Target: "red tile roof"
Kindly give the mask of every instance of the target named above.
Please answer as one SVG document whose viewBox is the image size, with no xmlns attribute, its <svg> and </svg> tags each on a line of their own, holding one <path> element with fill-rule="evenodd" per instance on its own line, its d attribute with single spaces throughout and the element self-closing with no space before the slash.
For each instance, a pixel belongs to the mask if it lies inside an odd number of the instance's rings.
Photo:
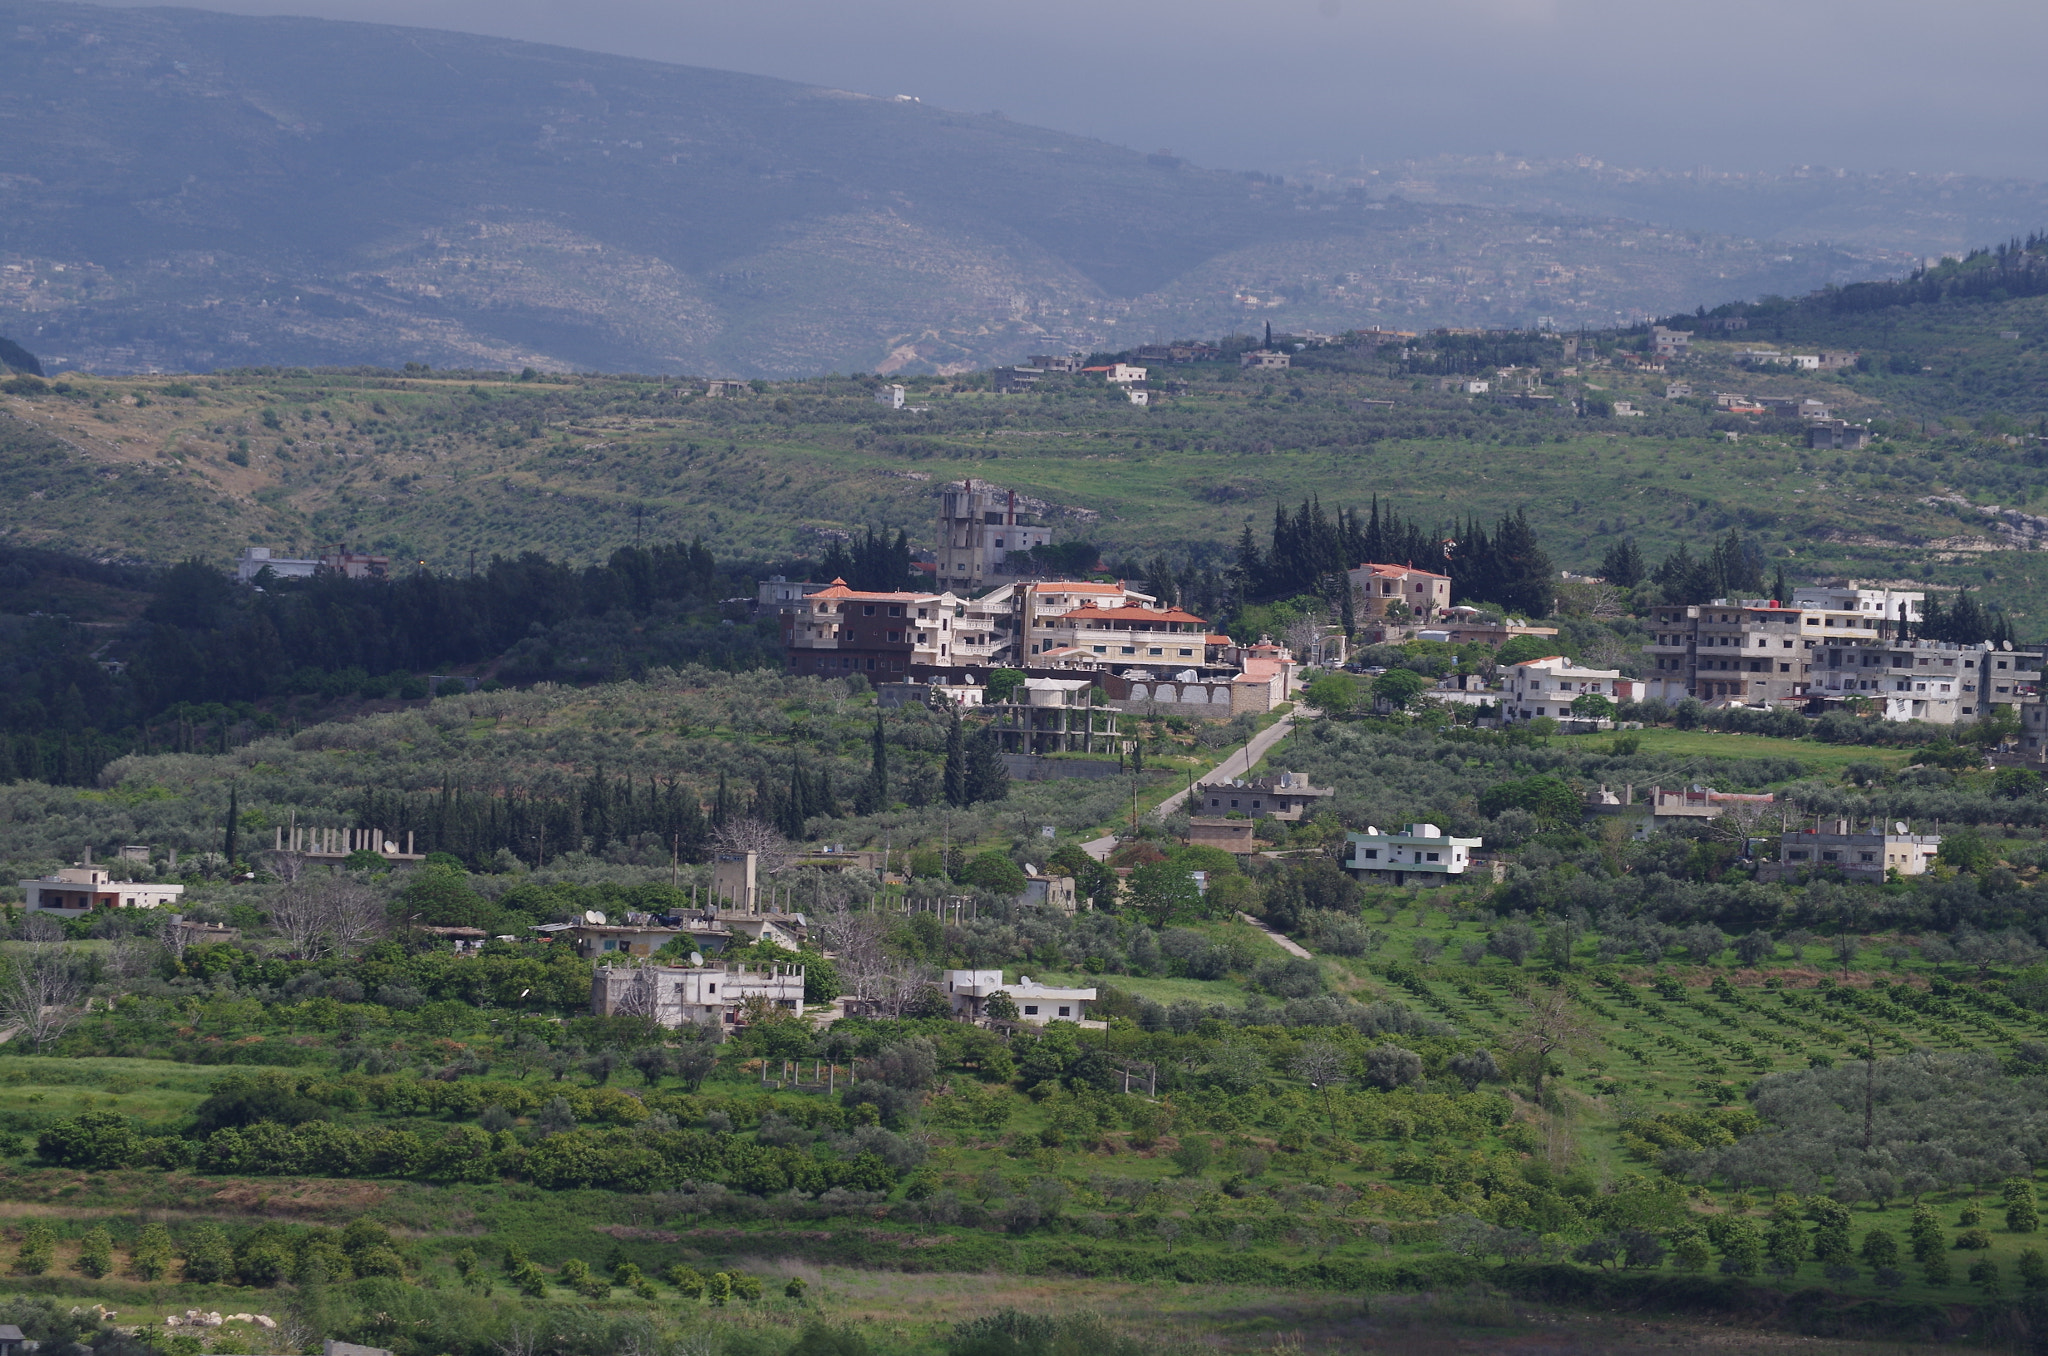
<svg viewBox="0 0 2048 1356">
<path fill-rule="evenodd" d="M 1091 604 L 1084 604 L 1064 614 L 1062 621 L 1119 620 L 1190 623 L 1206 627 L 1206 620 L 1179 608 L 1154 609 L 1137 606 L 1124 606 L 1112 608 L 1101 608 Z"/>
<path fill-rule="evenodd" d="M 1356 569 L 1372 571 L 1376 575 L 1398 576 L 1415 575 L 1448 580 L 1449 576 L 1435 573 L 1415 567 L 1375 563 L 1361 563 Z"/>
<path fill-rule="evenodd" d="M 829 586 L 808 596 L 806 601 L 855 599 L 864 600 L 880 600 L 896 602 L 932 598 L 940 595 L 907 591 L 867 592 L 854 590 L 841 578 L 835 578 Z"/>
</svg>

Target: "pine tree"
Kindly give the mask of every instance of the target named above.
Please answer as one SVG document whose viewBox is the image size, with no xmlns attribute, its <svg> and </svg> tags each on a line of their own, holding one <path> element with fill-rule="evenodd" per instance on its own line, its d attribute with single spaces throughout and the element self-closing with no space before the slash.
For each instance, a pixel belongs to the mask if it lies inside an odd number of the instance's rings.
<svg viewBox="0 0 2048 1356">
<path fill-rule="evenodd" d="M 1528 525 L 1525 512 L 1519 509 L 1512 515 L 1504 515 L 1496 526 L 1492 545 L 1498 581 L 1496 603 L 1509 610 L 1533 618 L 1549 616 L 1554 595 L 1554 572 L 1547 554 L 1543 552 L 1533 530 Z"/>
<path fill-rule="evenodd" d="M 1643 581 L 1646 571 L 1642 555 L 1633 538 L 1629 537 L 1608 549 L 1603 558 L 1600 572 L 1608 584 L 1630 590 Z"/>
<path fill-rule="evenodd" d="M 968 792 L 967 767 L 964 733 L 958 709 L 951 709 L 947 738 L 943 774 L 944 796 L 949 805 L 963 807 L 969 803 Z"/>
<path fill-rule="evenodd" d="M 1786 579 L 1782 563 L 1777 566 L 1771 590 L 1771 597 L 1782 605 L 1791 603 L 1792 591 Z"/>
<path fill-rule="evenodd" d="M 714 829 L 723 827 L 732 819 L 735 807 L 733 798 L 729 787 L 726 773 L 721 770 L 711 815 L 711 827 Z"/>
</svg>

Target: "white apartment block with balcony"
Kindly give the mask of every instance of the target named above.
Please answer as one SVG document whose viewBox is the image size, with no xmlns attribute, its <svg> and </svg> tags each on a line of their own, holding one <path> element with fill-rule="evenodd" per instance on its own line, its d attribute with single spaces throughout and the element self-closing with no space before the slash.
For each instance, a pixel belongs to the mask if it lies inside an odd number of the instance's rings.
<svg viewBox="0 0 2048 1356">
<path fill-rule="evenodd" d="M 1636 685 L 1618 670 L 1582 669 L 1563 656 L 1551 656 L 1511 666 L 1504 674 L 1500 704 L 1503 721 L 1571 717 L 1571 703 L 1582 695 L 1599 695 L 1616 702 L 1634 697 Z"/>
<path fill-rule="evenodd" d="M 1346 850 L 1340 865 L 1366 880 L 1403 885 L 1437 886 L 1466 873 L 1471 863 L 1473 851 L 1483 846 L 1483 838 L 1455 838 L 1433 823 L 1411 824 L 1405 833 L 1386 833 L 1371 825 L 1362 833 L 1346 833 Z"/>
<path fill-rule="evenodd" d="M 1156 605 L 1156 598 L 1118 583 L 1063 581 L 1034 581 L 1017 583 L 1008 595 L 1016 619 L 1015 633 L 1020 643 L 1019 664 L 1031 665 L 1035 656 L 1071 649 L 1074 639 L 1074 627 L 1064 619 L 1079 607 L 1114 608 Z"/>
</svg>

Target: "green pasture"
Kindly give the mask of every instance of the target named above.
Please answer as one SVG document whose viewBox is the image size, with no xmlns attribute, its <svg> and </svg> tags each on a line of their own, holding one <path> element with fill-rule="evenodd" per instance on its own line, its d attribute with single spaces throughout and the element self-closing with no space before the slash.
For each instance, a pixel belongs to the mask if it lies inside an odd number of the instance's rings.
<svg viewBox="0 0 2048 1356">
<path fill-rule="evenodd" d="M 1642 752 L 1702 759 L 1702 774 L 1711 772 L 1712 759 L 1794 758 L 1806 764 L 1811 774 L 1835 779 L 1851 763 L 1874 762 L 1894 771 L 1906 765 L 1912 751 L 1901 747 L 1827 744 L 1818 741 L 1700 730 L 1687 731 L 1664 727 L 1651 727 L 1625 732 L 1627 737 L 1640 738 Z M 1614 741 L 1614 734 L 1556 736 L 1558 743 L 1596 750 Z"/>
</svg>

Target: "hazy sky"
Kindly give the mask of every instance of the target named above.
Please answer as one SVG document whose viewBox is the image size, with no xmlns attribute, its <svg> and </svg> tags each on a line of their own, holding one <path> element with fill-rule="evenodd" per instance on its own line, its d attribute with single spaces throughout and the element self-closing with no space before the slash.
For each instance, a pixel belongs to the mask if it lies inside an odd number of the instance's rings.
<svg viewBox="0 0 2048 1356">
<path fill-rule="evenodd" d="M 294 13 L 490 33 L 887 94 L 912 93 L 931 103 L 1007 116 L 1151 150 L 1166 148 L 1209 166 L 1264 168 L 1452 153 L 1587 154 L 1628 165 L 1770 170 L 1799 164 L 2048 177 L 2048 83 L 2038 72 L 2048 45 L 2048 5 L 2038 0 L 1139 0 L 339 0 L 229 0 L 199 7 L 246 13 Z"/>
</svg>

